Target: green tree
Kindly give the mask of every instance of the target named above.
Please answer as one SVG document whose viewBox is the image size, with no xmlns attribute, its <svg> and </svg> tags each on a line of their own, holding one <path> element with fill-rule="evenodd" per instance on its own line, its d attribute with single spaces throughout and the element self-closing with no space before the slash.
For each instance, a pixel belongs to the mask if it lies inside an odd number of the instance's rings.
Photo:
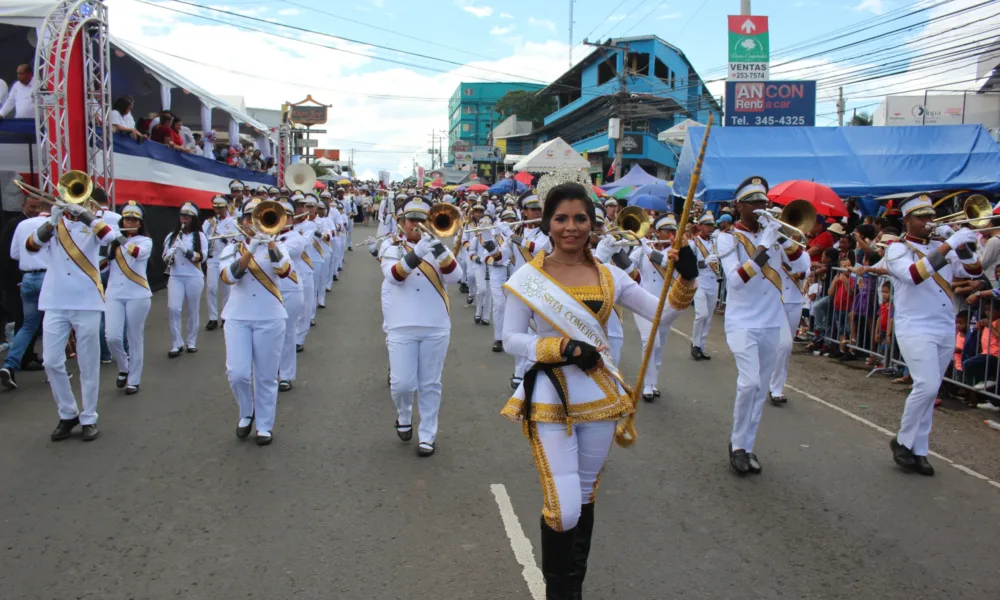
<svg viewBox="0 0 1000 600">
<path fill-rule="evenodd" d="M 329 169 L 325 167 L 318 165 L 314 163 L 310 163 L 310 165 L 313 169 L 317 177 L 322 177 L 326 175 L 329 171 Z"/>
<path fill-rule="evenodd" d="M 516 114 L 519 119 L 532 122 L 537 127 L 543 124 L 544 118 L 556 110 L 556 103 L 554 98 L 550 96 L 542 97 L 533 92 L 518 90 L 508 92 L 495 106 L 493 110 L 506 117 Z"/>
<path fill-rule="evenodd" d="M 855 113 L 849 123 L 850 126 L 873 126 L 873 117 L 868 113 L 863 111 L 861 112 Z"/>
</svg>

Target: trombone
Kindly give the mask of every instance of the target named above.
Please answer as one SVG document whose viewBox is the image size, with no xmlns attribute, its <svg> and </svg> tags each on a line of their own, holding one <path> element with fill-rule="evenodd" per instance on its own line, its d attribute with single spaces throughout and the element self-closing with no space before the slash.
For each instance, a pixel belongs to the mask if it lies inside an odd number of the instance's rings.
<svg viewBox="0 0 1000 600">
<path fill-rule="evenodd" d="M 935 218 L 932 222 L 934 226 L 945 224 L 952 225 L 968 224 L 973 229 L 982 230 L 990 225 L 993 215 L 993 208 L 990 202 L 985 196 L 979 194 L 975 194 L 968 197 L 964 203 L 962 211 L 941 217 Z M 967 217 L 960 220 L 954 220 L 959 217 Z"/>
<path fill-rule="evenodd" d="M 47 193 L 40 189 L 15 179 L 14 184 L 27 194 L 51 205 L 55 206 L 80 205 L 89 200 L 93 189 L 93 181 L 85 172 L 77 170 L 69 170 L 58 179 L 58 188 L 59 198 Z"/>
<path fill-rule="evenodd" d="M 803 235 L 812 228 L 816 220 L 816 209 L 809 201 L 802 199 L 790 201 L 783 209 L 778 218 L 763 210 L 755 211 L 759 214 L 782 225 L 782 229 L 779 233 L 783 238 L 805 249 L 808 245 L 799 241 L 794 236 Z"/>
<path fill-rule="evenodd" d="M 614 224 L 614 228 L 601 235 L 609 235 L 613 237 L 618 237 L 631 238 L 634 242 L 646 237 L 651 229 L 652 223 L 650 216 L 645 210 L 637 206 L 628 206 L 621 210 L 616 217 Z M 638 245 L 636 244 L 625 244 L 628 245 Z"/>
<path fill-rule="evenodd" d="M 427 224 L 421 223 L 417 226 L 421 232 L 426 233 L 439 240 L 443 238 L 454 236 L 462 225 L 462 217 L 458 208 L 451 204 L 441 202 L 432 206 L 427 216 Z"/>
</svg>

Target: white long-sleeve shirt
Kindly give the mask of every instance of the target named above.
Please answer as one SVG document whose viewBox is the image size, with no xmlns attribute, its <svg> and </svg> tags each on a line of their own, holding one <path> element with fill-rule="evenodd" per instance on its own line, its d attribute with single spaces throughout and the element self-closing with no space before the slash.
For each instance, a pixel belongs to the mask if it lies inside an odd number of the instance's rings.
<svg viewBox="0 0 1000 600">
<path fill-rule="evenodd" d="M 11 86 L 7 96 L 0 109 L 0 116 L 7 118 L 13 113 L 13 118 L 35 118 L 34 102 L 32 96 L 32 84 L 25 85 L 18 81 Z"/>
<path fill-rule="evenodd" d="M 221 315 L 223 319 L 248 320 L 252 321 L 282 319 L 287 319 L 287 313 L 283 303 L 278 285 L 278 279 L 289 275 L 291 271 L 291 263 L 286 253 L 282 252 L 282 258 L 276 263 L 272 263 L 267 246 L 263 244 L 259 245 L 254 253 L 253 261 L 247 271 L 237 280 L 231 275 L 230 266 L 240 259 L 241 251 L 248 251 L 247 243 L 232 243 L 226 248 L 220 261 L 220 277 L 223 283 L 231 286 L 230 296 Z"/>
<path fill-rule="evenodd" d="M 205 277 L 200 265 L 208 251 L 208 244 L 206 236 L 201 231 L 192 233 L 182 233 L 178 247 L 174 256 L 174 262 L 170 269 L 170 276 L 175 277 Z M 194 250 L 193 235 L 200 235 L 200 252 L 196 252 L 192 262 L 184 255 L 187 250 Z M 174 241 L 172 232 L 165 237 L 163 249 L 163 257 L 165 261 L 170 252 Z"/>
<path fill-rule="evenodd" d="M 10 250 L 11 259 L 18 261 L 19 270 L 23 272 L 44 270 L 48 268 L 50 256 L 49 248 L 47 244 L 37 252 L 29 252 L 26 247 L 26 243 L 29 237 L 49 218 L 47 214 L 43 216 L 39 216 L 25 219 L 19 223 L 15 229 Z"/>
<path fill-rule="evenodd" d="M 382 256 L 381 265 L 385 281 L 389 283 L 390 305 L 385 321 L 388 329 L 412 327 L 429 327 L 450 332 L 451 320 L 445 302 L 438 291 L 418 268 L 410 270 L 405 265 L 403 258 L 410 250 L 410 246 L 397 243 L 387 248 Z M 445 288 L 448 283 L 457 283 L 462 275 L 462 270 L 448 249 L 440 262 L 429 252 L 422 258 L 433 267 Z"/>
<path fill-rule="evenodd" d="M 147 264 L 153 249 L 153 242 L 149 237 L 137 235 L 129 238 L 127 244 L 119 248 L 126 266 L 136 275 L 146 282 L 145 286 L 131 279 L 119 266 L 116 256 L 109 256 L 108 260 L 110 269 L 106 294 L 107 299 L 135 299 L 148 298 L 152 296 L 147 277 Z"/>
<path fill-rule="evenodd" d="M 113 229 L 102 221 L 94 220 L 90 227 L 79 221 L 71 221 L 63 216 L 60 225 L 65 228 L 68 239 L 63 243 L 57 229 L 46 243 L 40 243 L 35 233 L 25 241 L 27 252 L 36 252 L 47 247 L 49 252 L 48 267 L 39 298 L 39 310 L 90 310 L 103 311 L 105 306 L 102 284 L 99 273 L 99 249 L 114 240 Z M 92 271 L 94 277 L 85 272 L 84 267 Z"/>
</svg>

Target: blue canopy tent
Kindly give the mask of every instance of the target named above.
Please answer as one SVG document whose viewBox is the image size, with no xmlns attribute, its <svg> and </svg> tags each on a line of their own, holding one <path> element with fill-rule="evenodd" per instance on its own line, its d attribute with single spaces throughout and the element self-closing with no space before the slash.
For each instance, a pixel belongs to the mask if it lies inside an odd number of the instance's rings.
<svg viewBox="0 0 1000 600">
<path fill-rule="evenodd" d="M 863 197 L 862 207 L 868 214 L 878 207 L 871 197 L 932 189 L 950 191 L 965 189 L 987 192 L 1000 192 L 1000 147 L 980 124 L 951 126 L 899 127 L 739 127 L 712 128 L 696 196 L 710 208 L 712 204 L 731 200 L 738 185 L 749 176 L 763 176 L 772 186 L 791 179 L 813 180 L 830 187 L 843 197 Z M 687 134 L 674 181 L 675 193 L 686 193 L 705 129 L 693 127 Z"/>
<path fill-rule="evenodd" d="M 617 181 L 600 186 L 606 191 L 611 192 L 625 186 L 640 187 L 644 185 L 658 183 L 665 183 L 665 181 L 648 174 L 639 165 L 635 165 L 627 174 Z"/>
</svg>

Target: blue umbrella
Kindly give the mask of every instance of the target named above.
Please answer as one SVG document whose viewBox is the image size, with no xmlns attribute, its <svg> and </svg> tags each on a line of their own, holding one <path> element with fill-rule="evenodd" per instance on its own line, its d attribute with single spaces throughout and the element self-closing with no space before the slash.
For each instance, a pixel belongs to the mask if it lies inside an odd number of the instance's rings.
<svg viewBox="0 0 1000 600">
<path fill-rule="evenodd" d="M 629 206 L 637 206 L 644 209 L 659 212 L 670 212 L 666 200 L 663 198 L 648 194 L 638 194 L 629 198 Z"/>
<path fill-rule="evenodd" d="M 647 184 L 636 189 L 633 193 L 635 195 L 650 195 L 662 198 L 668 198 L 672 193 L 672 188 L 670 184 L 666 182 L 659 182 L 655 183 Z"/>
<path fill-rule="evenodd" d="M 503 179 L 492 186 L 488 189 L 488 193 L 493 194 L 504 194 L 514 192 L 519 193 L 527 189 L 526 185 L 513 179 Z"/>
</svg>

